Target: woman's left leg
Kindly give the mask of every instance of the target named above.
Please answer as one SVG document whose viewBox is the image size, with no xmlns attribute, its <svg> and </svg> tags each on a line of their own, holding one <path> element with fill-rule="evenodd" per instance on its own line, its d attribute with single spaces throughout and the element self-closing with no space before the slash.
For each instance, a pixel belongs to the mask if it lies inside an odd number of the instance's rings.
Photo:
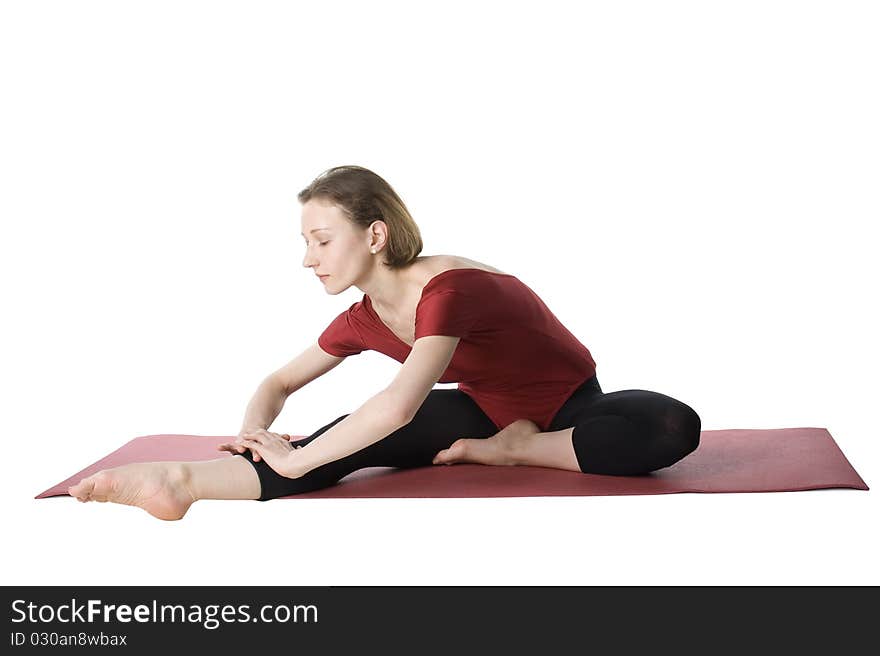
<svg viewBox="0 0 880 656">
<path fill-rule="evenodd" d="M 612 475 L 639 475 L 667 467 L 679 461 L 698 447 L 701 433 L 701 418 L 690 406 L 670 396 L 647 390 L 634 389 L 603 393 L 596 378 L 586 383 L 569 398 L 551 422 L 548 432 L 536 433 L 521 441 L 517 454 L 517 464 L 553 467 L 588 473 Z"/>
<path fill-rule="evenodd" d="M 630 389 L 594 396 L 579 412 L 572 428 L 571 441 L 580 472 L 613 475 L 635 475 L 644 474 L 670 466 L 698 448 L 701 431 L 701 418 L 691 407 L 676 399 L 660 393 L 646 390 Z"/>
<path fill-rule="evenodd" d="M 626 390 L 605 394 L 594 377 L 573 393 L 553 419 L 547 432 L 541 432 L 534 423 L 524 419 L 518 420 L 487 440 L 460 439 L 437 457 L 444 463 L 469 462 L 496 465 L 528 465 L 607 475 L 640 475 L 672 465 L 696 449 L 699 445 L 701 422 L 699 415 L 687 405 L 669 396 L 646 390 Z"/>
</svg>

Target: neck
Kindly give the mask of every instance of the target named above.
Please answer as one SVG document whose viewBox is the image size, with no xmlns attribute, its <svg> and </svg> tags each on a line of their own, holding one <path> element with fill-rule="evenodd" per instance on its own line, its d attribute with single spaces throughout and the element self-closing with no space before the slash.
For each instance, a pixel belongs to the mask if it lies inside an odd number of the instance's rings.
<svg viewBox="0 0 880 656">
<path fill-rule="evenodd" d="M 417 278 L 416 271 L 412 265 L 404 269 L 394 270 L 378 264 L 357 287 L 370 298 L 373 307 L 387 316 L 394 318 L 405 313 L 405 309 L 415 302 L 421 292 L 421 287 Z"/>
</svg>

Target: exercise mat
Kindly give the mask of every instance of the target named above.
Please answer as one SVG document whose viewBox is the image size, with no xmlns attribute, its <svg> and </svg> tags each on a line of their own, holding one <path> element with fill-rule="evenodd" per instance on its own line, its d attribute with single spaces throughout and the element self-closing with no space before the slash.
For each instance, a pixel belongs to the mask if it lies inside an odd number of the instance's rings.
<svg viewBox="0 0 880 656">
<path fill-rule="evenodd" d="M 617 476 L 590 474 L 533 466 L 491 466 L 474 464 L 432 465 L 416 468 L 370 467 L 353 472 L 331 487 L 282 498 L 441 498 L 621 495 L 640 495 L 697 492 L 709 493 L 798 491 L 831 488 L 869 489 L 842 452 L 826 428 L 801 428 L 708 430 L 702 432 L 698 449 L 670 467 L 638 476 Z M 96 472 L 132 462 L 205 460 L 235 456 L 216 450 L 217 445 L 235 439 L 229 436 L 206 436 L 162 434 L 137 437 L 98 461 L 38 495 L 36 499 L 66 495 L 68 487 Z M 292 439 L 303 439 L 303 435 L 292 435 Z"/>
</svg>

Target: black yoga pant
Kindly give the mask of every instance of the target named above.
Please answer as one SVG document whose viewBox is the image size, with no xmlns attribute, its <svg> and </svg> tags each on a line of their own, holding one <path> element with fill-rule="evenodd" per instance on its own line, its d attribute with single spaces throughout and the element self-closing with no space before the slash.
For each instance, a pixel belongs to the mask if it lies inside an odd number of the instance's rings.
<svg viewBox="0 0 880 656">
<path fill-rule="evenodd" d="M 583 473 L 614 475 L 639 475 L 670 466 L 695 450 L 699 444 L 701 421 L 697 413 L 683 402 L 656 392 L 635 389 L 604 393 L 594 375 L 573 393 L 554 417 L 548 430 L 553 431 L 574 427 L 572 441 L 579 467 Z M 252 463 L 260 479 L 262 501 L 311 491 L 330 486 L 360 468 L 386 466 L 404 468 L 431 466 L 434 456 L 460 438 L 489 438 L 500 430 L 468 395 L 456 389 L 434 389 L 429 394 L 412 421 L 380 440 L 355 453 L 316 468 L 299 478 L 291 479 L 278 474 L 262 460 L 254 463 L 250 449 L 239 455 Z M 295 445 L 306 445 L 349 415 L 343 415 L 306 438 L 290 441 Z"/>
</svg>

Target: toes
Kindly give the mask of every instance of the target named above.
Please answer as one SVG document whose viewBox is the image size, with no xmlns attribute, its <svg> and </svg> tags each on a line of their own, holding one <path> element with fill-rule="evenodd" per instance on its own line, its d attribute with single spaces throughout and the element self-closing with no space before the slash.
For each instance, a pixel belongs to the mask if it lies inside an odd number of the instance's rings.
<svg viewBox="0 0 880 656">
<path fill-rule="evenodd" d="M 436 454 L 433 460 L 433 464 L 448 464 L 448 462 L 452 456 L 452 451 L 451 447 L 442 450 Z"/>
<path fill-rule="evenodd" d="M 113 489 L 114 476 L 102 470 L 90 477 L 90 487 L 88 491 L 87 500 L 94 501 L 104 502 L 108 501 Z"/>
<path fill-rule="evenodd" d="M 453 443 L 449 448 L 439 451 L 433 460 L 434 464 L 451 464 L 463 458 L 465 453 L 465 439 L 463 438 Z"/>
<path fill-rule="evenodd" d="M 75 497 L 82 502 L 88 501 L 91 494 L 94 488 L 95 482 L 93 477 L 90 477 L 83 479 L 77 484 L 68 488 L 68 493 Z"/>
</svg>

